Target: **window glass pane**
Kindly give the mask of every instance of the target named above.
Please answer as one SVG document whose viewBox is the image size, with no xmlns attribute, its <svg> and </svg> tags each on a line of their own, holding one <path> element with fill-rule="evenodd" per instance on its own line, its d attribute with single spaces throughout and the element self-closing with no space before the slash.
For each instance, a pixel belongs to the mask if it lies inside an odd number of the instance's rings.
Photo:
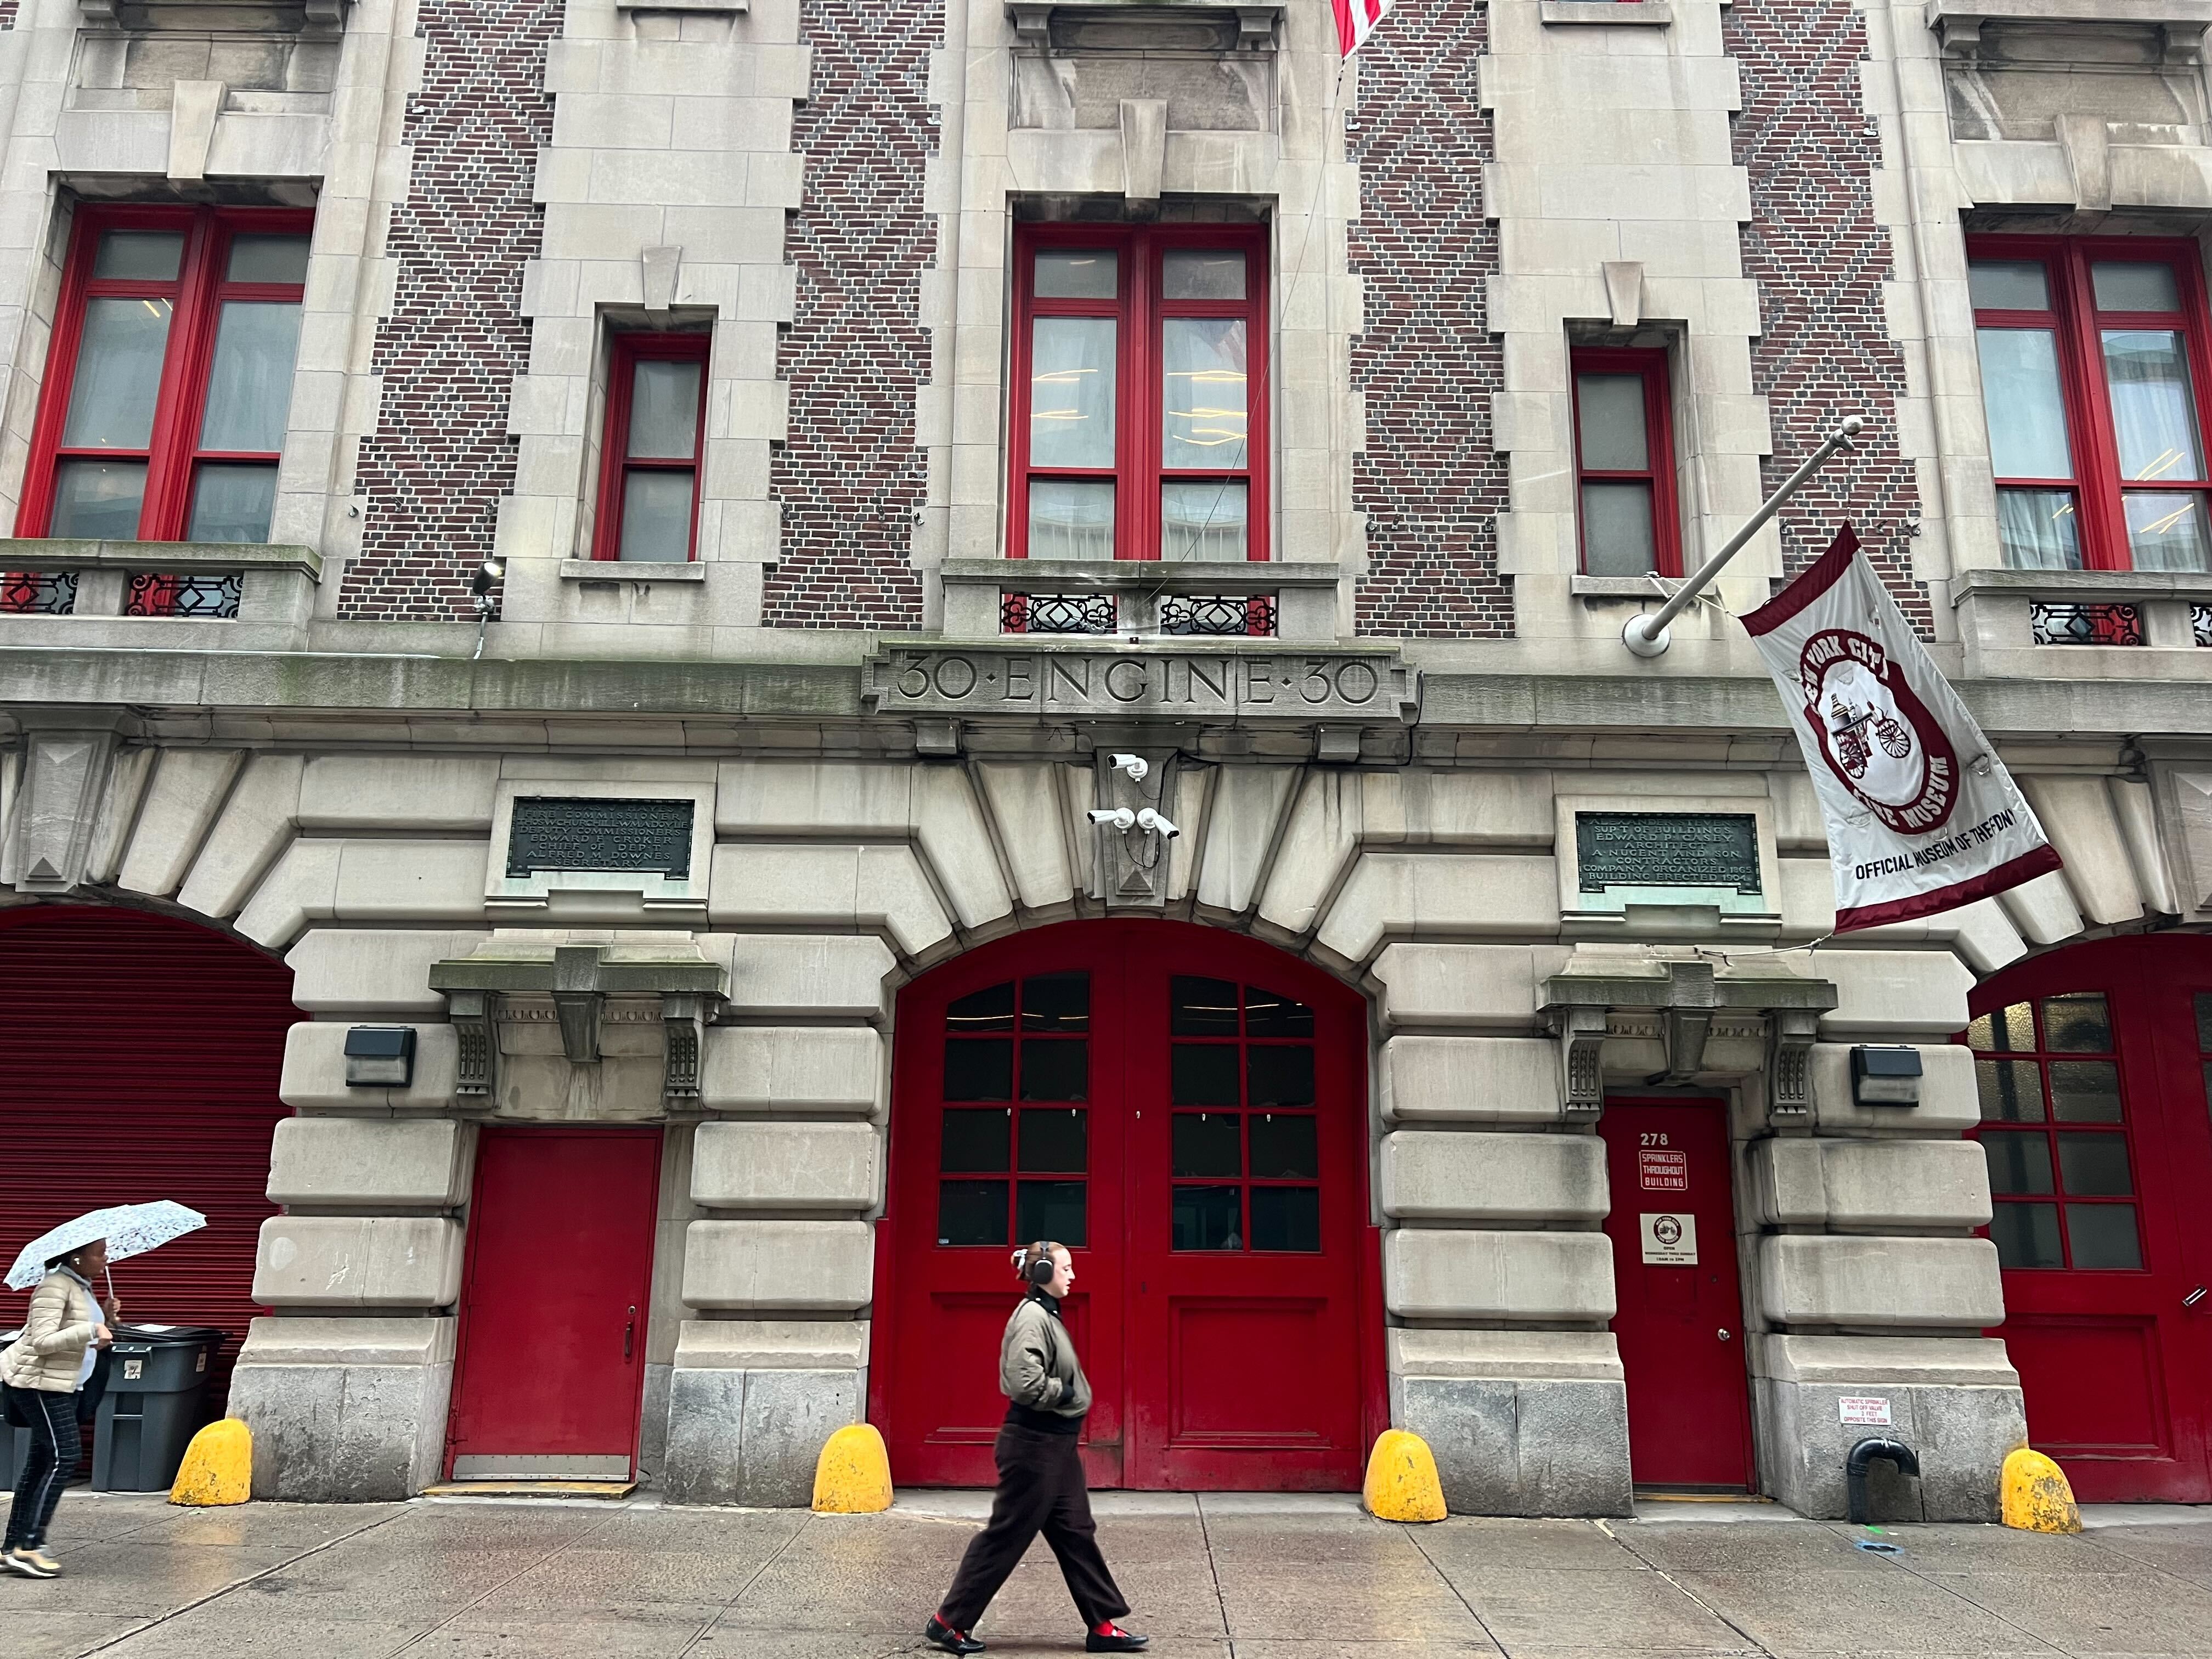
<svg viewBox="0 0 2212 1659">
<path fill-rule="evenodd" d="M 2066 479 L 2074 476 L 2054 333 L 2044 330 L 1983 329 L 1977 331 L 1985 413 L 1995 473 L 1998 477 Z"/>
<path fill-rule="evenodd" d="M 2033 1052 L 2035 1043 L 2031 1004 L 2021 1001 L 1976 1018 L 1971 1023 L 1968 1032 L 1969 1045 L 1976 1050 Z"/>
<path fill-rule="evenodd" d="M 949 1101 L 1005 1101 L 1012 1098 L 1012 1041 L 1006 1038 L 949 1039 L 945 1046 L 944 1098 Z"/>
<path fill-rule="evenodd" d="M 2199 1052 L 2212 1053 L 2212 993 L 2198 993 L 2193 999 Z"/>
<path fill-rule="evenodd" d="M 2182 309 L 2173 268 L 2160 261 L 2098 261 L 2092 264 L 2092 279 L 2097 308 L 2101 311 L 2173 313 Z"/>
<path fill-rule="evenodd" d="M 2053 1268 L 2063 1267 L 2057 1205 L 2039 1203 L 2001 1203 L 1995 1206 L 1989 1235 L 1997 1247 L 2002 1268 Z"/>
<path fill-rule="evenodd" d="M 1981 1139 L 1988 1165 L 1991 1192 L 1996 1194 L 2043 1194 L 2055 1192 L 2048 1142 L 2043 1133 L 1984 1132 Z"/>
<path fill-rule="evenodd" d="M 1023 1180 L 1017 1184 L 1017 1236 L 1024 1240 L 1049 1239 L 1074 1248 L 1087 1245 L 1086 1183 L 1080 1181 L 1064 1182 Z"/>
<path fill-rule="evenodd" d="M 1088 1042 L 1084 1039 L 1036 1039 L 1023 1042 L 1021 1053 L 1021 1099 L 1027 1101 L 1080 1101 L 1087 1099 Z"/>
<path fill-rule="evenodd" d="M 1040 560 L 1109 560 L 1114 557 L 1115 487 L 1111 482 L 1037 479 L 1030 480 L 1027 556 Z"/>
<path fill-rule="evenodd" d="M 2101 336 L 2122 473 L 2125 480 L 2196 481 L 2204 476 L 2183 337 L 2178 331 L 2107 330 Z"/>
<path fill-rule="evenodd" d="M 1245 987 L 1244 1001 L 1247 1034 L 1254 1036 L 1280 1037 L 1311 1036 L 1315 1034 L 1313 1009 L 1285 995 L 1255 986 Z"/>
<path fill-rule="evenodd" d="M 1584 568 L 1593 575 L 1632 575 L 1647 574 L 1656 568 L 1651 489 L 1648 483 L 1615 482 L 1585 482 L 1581 485 Z"/>
<path fill-rule="evenodd" d="M 1096 299 L 1113 300 L 1117 293 L 1118 257 L 1113 250 L 1040 251 L 1035 257 L 1035 293 L 1040 298 Z"/>
<path fill-rule="evenodd" d="M 172 311 L 167 299 L 92 298 L 86 301 L 84 324 L 62 442 L 64 447 L 143 449 L 149 443 Z"/>
<path fill-rule="evenodd" d="M 2048 1067 L 2052 1118 L 2063 1121 L 2091 1122 L 2119 1122 L 2123 1117 L 2116 1066 L 2111 1061 L 2051 1061 Z"/>
<path fill-rule="evenodd" d="M 1170 981 L 1170 1030 L 1176 1036 L 1235 1036 L 1238 1034 L 1238 987 L 1232 981 L 1176 975 Z"/>
<path fill-rule="evenodd" d="M 1247 410 L 1247 324 L 1243 319 L 1170 319 L 1162 320 L 1163 466 L 1169 468 L 1241 468 L 1246 465 Z"/>
<path fill-rule="evenodd" d="M 2058 1135 L 2060 1170 L 2066 1192 L 2071 1196 L 2126 1196 L 2133 1192 L 2125 1136 L 2120 1134 L 2075 1133 Z"/>
<path fill-rule="evenodd" d="M 2110 1054 L 2113 1048 L 2105 995 L 2098 993 L 2079 993 L 2044 999 L 2041 1005 L 2046 1049 L 2077 1053 Z"/>
<path fill-rule="evenodd" d="M 1976 309 L 2049 310 L 2048 272 L 2040 260 L 1974 259 L 1970 265 L 1970 297 Z"/>
<path fill-rule="evenodd" d="M 196 469 L 193 491 L 185 536 L 190 541 L 258 544 L 268 541 L 278 470 L 274 463 L 201 463 Z"/>
<path fill-rule="evenodd" d="M 2124 492 L 2124 502 L 2133 566 L 2136 569 L 2195 572 L 2212 571 L 2212 533 L 2208 533 L 2204 499 L 2195 492 Z"/>
<path fill-rule="evenodd" d="M 626 454 L 632 459 L 690 459 L 696 456 L 702 364 L 696 360 L 641 359 L 635 361 Z"/>
<path fill-rule="evenodd" d="M 963 1032 L 1011 1030 L 1014 1029 L 1014 983 L 1010 981 L 988 988 L 953 1001 L 948 1007 L 946 1023 L 949 1030 Z"/>
<path fill-rule="evenodd" d="M 939 1212 L 937 1242 L 941 1245 L 1004 1245 L 1008 1243 L 1008 1183 L 1004 1181 L 944 1181 L 939 1182 Z"/>
<path fill-rule="evenodd" d="M 1316 1100 L 1313 1048 L 1306 1046 L 1255 1045 L 1247 1049 L 1248 1103 L 1254 1106 L 1276 1105 L 1292 1106 L 1312 1104 Z"/>
<path fill-rule="evenodd" d="M 241 234 L 233 237 L 227 262 L 226 278 L 228 282 L 303 285 L 306 281 L 310 240 L 307 235 Z"/>
<path fill-rule="evenodd" d="M 1162 542 L 1159 556 L 1164 560 L 1244 560 L 1249 556 L 1248 485 L 1239 479 L 1196 483 L 1164 483 L 1162 487 Z"/>
<path fill-rule="evenodd" d="M 1164 254 L 1162 295 L 1169 301 L 1192 300 L 1241 301 L 1247 297 L 1247 258 L 1240 250 L 1175 249 Z"/>
<path fill-rule="evenodd" d="M 1228 1113 L 1176 1113 L 1173 1117 L 1171 1172 L 1176 1176 L 1237 1176 L 1243 1170 L 1239 1116 Z"/>
<path fill-rule="evenodd" d="M 1031 976 L 1022 982 L 1022 1028 L 1024 1031 L 1078 1033 L 1089 1030 L 1090 975 L 1085 972 Z"/>
<path fill-rule="evenodd" d="M 1997 490 L 2001 544 L 2006 567 L 2026 569 L 2075 569 L 2081 568 L 2078 515 L 2073 491 L 2005 488 Z"/>
<path fill-rule="evenodd" d="M 952 1109 L 942 1114 L 940 1170 L 951 1173 L 988 1173 L 1006 1171 L 1010 1166 L 1011 1109 Z"/>
<path fill-rule="evenodd" d="M 1172 1188 L 1171 1249 L 1177 1251 L 1233 1250 L 1242 1249 L 1240 1188 L 1234 1186 L 1179 1186 Z"/>
<path fill-rule="evenodd" d="M 137 539 L 147 468 L 144 461 L 78 459 L 61 460 L 57 469 L 55 499 L 48 532 L 54 538 L 127 540 Z"/>
<path fill-rule="evenodd" d="M 1986 1121 L 2040 1121 L 2045 1117 L 2039 1067 L 2033 1060 L 1976 1060 L 1976 1072 L 1982 1118 Z"/>
<path fill-rule="evenodd" d="M 1265 1179 L 1318 1178 L 1317 1124 L 1314 1116 L 1259 1113 L 1249 1117 L 1251 1176 Z"/>
<path fill-rule="evenodd" d="M 273 453 L 282 449 L 289 412 L 301 323 L 301 307 L 294 302 L 229 301 L 222 304 L 199 442 L 203 451 Z"/>
<path fill-rule="evenodd" d="M 1024 1110 L 1021 1115 L 1019 1167 L 1023 1172 L 1082 1173 L 1087 1170 L 1087 1112 L 1081 1109 Z"/>
<path fill-rule="evenodd" d="M 1239 1103 L 1237 1045 L 1178 1043 L 1171 1045 L 1171 1098 L 1176 1104 L 1235 1106 Z"/>
<path fill-rule="evenodd" d="M 184 237 L 180 231 L 110 230 L 101 234 L 92 272 L 94 278 L 166 282 L 175 280 L 179 276 Z"/>
<path fill-rule="evenodd" d="M 1650 465 L 1645 420 L 1645 380 L 1641 374 L 1581 374 L 1576 377 L 1581 465 L 1587 471 L 1644 471 Z"/>
<path fill-rule="evenodd" d="M 1115 464 L 1116 321 L 1112 318 L 1040 317 L 1033 319 L 1030 437 L 1031 465 L 1039 467 L 1111 468 Z"/>
<path fill-rule="evenodd" d="M 2071 1265 L 2077 1269 L 2140 1269 L 2142 1263 L 2136 1229 L 2135 1205 L 2090 1205 L 2069 1204 L 2065 1206 L 2068 1238 L 2071 1251 Z"/>
<path fill-rule="evenodd" d="M 1319 1188 L 1255 1188 L 1251 1193 L 1252 1249 L 1258 1250 L 1316 1252 L 1320 1250 Z"/>
<path fill-rule="evenodd" d="M 625 470 L 619 556 L 627 562 L 686 562 L 690 554 L 694 473 L 690 469 L 634 468 Z"/>
</svg>

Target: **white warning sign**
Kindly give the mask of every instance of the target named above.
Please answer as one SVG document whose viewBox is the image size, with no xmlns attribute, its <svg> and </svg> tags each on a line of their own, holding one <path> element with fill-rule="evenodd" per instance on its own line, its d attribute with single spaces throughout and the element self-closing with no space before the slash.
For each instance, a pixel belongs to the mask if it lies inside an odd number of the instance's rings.
<svg viewBox="0 0 2212 1659">
<path fill-rule="evenodd" d="M 1884 1397 L 1860 1396 L 1843 1396 L 1838 1399 L 1839 1422 L 1844 1425 L 1881 1427 L 1893 1427 L 1890 1400 Z"/>
<path fill-rule="evenodd" d="M 1695 1217 L 1688 1214 L 1669 1213 L 1644 1213 L 1639 1216 L 1642 1243 L 1642 1261 L 1646 1265 L 1695 1267 L 1698 1263 Z"/>
<path fill-rule="evenodd" d="M 1686 1152 L 1676 1150 L 1646 1150 L 1638 1152 L 1639 1185 L 1643 1191 L 1687 1192 L 1689 1187 Z"/>
</svg>

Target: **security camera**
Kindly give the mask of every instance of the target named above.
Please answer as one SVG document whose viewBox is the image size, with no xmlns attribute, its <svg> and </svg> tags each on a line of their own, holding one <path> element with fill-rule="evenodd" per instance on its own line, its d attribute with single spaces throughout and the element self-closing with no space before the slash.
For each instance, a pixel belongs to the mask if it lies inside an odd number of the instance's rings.
<svg viewBox="0 0 2212 1659">
<path fill-rule="evenodd" d="M 1110 756 L 1111 764 L 1117 769 L 1125 773 L 1133 781 L 1140 782 L 1149 775 L 1149 763 L 1140 756 L 1125 753 L 1115 753 Z"/>
<path fill-rule="evenodd" d="M 1127 807 L 1113 809 L 1090 809 L 1087 814 L 1092 824 L 1126 831 L 1136 826 L 1139 820 L 1138 815 Z"/>
<path fill-rule="evenodd" d="M 1153 809 L 1147 807 L 1136 813 L 1135 823 L 1140 828 L 1158 833 L 1169 840 L 1176 837 L 1182 832 L 1176 825 Z"/>
</svg>

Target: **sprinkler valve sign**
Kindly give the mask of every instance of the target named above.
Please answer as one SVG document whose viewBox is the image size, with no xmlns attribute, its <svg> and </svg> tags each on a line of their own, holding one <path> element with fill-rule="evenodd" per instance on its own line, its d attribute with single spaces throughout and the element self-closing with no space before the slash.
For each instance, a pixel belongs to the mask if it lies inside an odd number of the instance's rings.
<svg viewBox="0 0 2212 1659">
<path fill-rule="evenodd" d="M 1843 1396 L 1838 1399 L 1839 1423 L 1844 1426 L 1893 1427 L 1891 1403 L 1887 1397 Z"/>
</svg>

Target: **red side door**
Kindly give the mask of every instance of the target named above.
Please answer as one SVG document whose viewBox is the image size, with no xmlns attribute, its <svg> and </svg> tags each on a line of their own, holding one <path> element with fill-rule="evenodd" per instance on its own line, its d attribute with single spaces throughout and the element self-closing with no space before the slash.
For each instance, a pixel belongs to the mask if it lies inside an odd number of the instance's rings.
<svg viewBox="0 0 2212 1659">
<path fill-rule="evenodd" d="M 635 1471 L 662 1133 L 657 1129 L 486 1127 L 480 1133 L 468 1239 L 447 1458 L 448 1478 L 628 1480 Z"/>
<path fill-rule="evenodd" d="M 2212 1235 L 2203 1218 L 2212 1181 L 2212 1123 L 2205 1085 L 2212 1059 L 2212 941 L 2172 935 L 2097 941 L 2055 952 L 1997 975 L 1977 990 L 1966 1043 L 1975 1050 L 1983 1121 L 1978 1135 L 1988 1157 L 2007 1320 L 1996 1331 L 2021 1377 L 2031 1443 L 2061 1463 L 2082 1501 L 2212 1501 Z"/>
<path fill-rule="evenodd" d="M 1753 1481 L 1753 1451 L 1725 1108 L 1719 1101 L 1607 1102 L 1599 1126 L 1607 1147 L 1611 1207 L 1605 1228 L 1613 1246 L 1618 1313 L 1613 1322 L 1626 1376 L 1633 1479 L 1638 1486 L 1748 1491 Z"/>
</svg>

